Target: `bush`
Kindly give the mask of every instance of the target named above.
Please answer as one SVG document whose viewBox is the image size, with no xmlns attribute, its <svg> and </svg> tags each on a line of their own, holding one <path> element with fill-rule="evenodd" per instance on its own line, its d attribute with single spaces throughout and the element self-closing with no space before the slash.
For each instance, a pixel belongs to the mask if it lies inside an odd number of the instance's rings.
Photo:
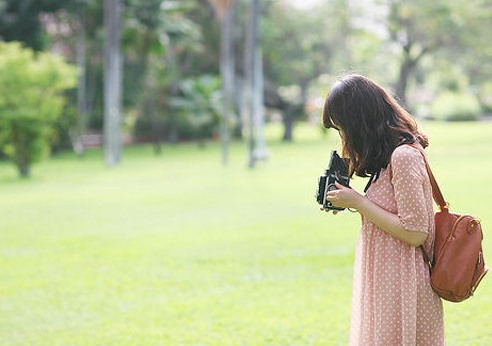
<svg viewBox="0 0 492 346">
<path fill-rule="evenodd" d="M 431 116 L 435 119 L 449 121 L 473 121 L 479 119 L 481 112 L 481 107 L 479 101 L 474 95 L 467 93 L 448 92 L 450 91 L 441 93 L 431 104 Z"/>
<path fill-rule="evenodd" d="M 222 99 L 220 87 L 220 78 L 210 75 L 204 75 L 197 78 L 189 79 L 182 81 L 180 87 L 180 96 L 173 97 L 171 100 L 171 106 L 178 116 L 174 120 L 174 125 L 179 133 L 180 137 L 196 139 L 200 141 L 213 135 L 219 124 L 222 113 Z"/>
<path fill-rule="evenodd" d="M 39 160 L 49 152 L 49 143 L 55 128 L 63 113 L 65 101 L 63 92 L 76 85 L 76 69 L 64 62 L 61 57 L 47 53 L 35 53 L 30 49 L 22 47 L 20 43 L 0 43 L 0 151 L 4 152 L 16 165 L 21 176 L 29 176 L 31 164 Z"/>
</svg>

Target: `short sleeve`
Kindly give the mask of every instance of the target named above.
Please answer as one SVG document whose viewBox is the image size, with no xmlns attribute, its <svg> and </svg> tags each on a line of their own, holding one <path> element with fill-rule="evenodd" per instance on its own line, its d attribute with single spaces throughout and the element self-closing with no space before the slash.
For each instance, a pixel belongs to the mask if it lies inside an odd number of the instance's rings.
<svg viewBox="0 0 492 346">
<path fill-rule="evenodd" d="M 428 179 L 424 159 L 421 153 L 418 149 L 408 145 L 403 145 L 396 148 L 393 153 L 391 159 L 392 181 L 399 218 L 404 229 L 408 231 L 419 231 L 429 233 L 428 206 L 428 197 L 429 191 L 426 190 L 425 183 Z"/>
</svg>

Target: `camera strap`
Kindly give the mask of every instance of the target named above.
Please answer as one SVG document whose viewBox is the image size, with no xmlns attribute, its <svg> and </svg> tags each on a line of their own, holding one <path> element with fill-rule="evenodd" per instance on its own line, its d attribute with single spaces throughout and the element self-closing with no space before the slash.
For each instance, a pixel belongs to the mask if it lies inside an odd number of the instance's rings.
<svg viewBox="0 0 492 346">
<path fill-rule="evenodd" d="M 378 177 L 379 179 L 380 171 L 377 172 L 372 174 L 371 175 L 369 179 L 369 180 L 364 189 L 364 192 L 365 194 L 373 182 L 377 181 Z"/>
</svg>

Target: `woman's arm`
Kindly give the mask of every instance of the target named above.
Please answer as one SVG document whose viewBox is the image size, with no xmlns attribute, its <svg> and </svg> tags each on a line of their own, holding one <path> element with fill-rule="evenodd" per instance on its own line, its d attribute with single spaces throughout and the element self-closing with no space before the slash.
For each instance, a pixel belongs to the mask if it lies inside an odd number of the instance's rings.
<svg viewBox="0 0 492 346">
<path fill-rule="evenodd" d="M 428 234 L 423 231 L 408 231 L 404 229 L 401 221 L 398 215 L 392 213 L 380 207 L 356 191 L 337 183 L 336 185 L 338 190 L 329 191 L 326 198 L 338 207 L 351 208 L 355 209 L 368 220 L 387 233 L 400 240 L 413 246 L 419 246 L 423 244 L 427 238 Z"/>
</svg>

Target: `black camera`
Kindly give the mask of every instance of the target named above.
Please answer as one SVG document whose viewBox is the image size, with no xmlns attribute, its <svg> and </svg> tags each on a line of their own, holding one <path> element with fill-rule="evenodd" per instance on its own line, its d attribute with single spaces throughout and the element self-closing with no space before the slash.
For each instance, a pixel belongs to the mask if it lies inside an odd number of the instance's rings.
<svg viewBox="0 0 492 346">
<path fill-rule="evenodd" d="M 342 159 L 334 149 L 331 154 L 329 165 L 327 170 L 325 170 L 324 174 L 319 177 L 316 198 L 317 202 L 321 205 L 320 209 L 326 211 L 335 210 L 340 211 L 346 209 L 336 207 L 329 201 L 326 200 L 326 196 L 329 191 L 337 189 L 334 182 L 337 182 L 349 188 L 348 163 L 348 159 Z"/>
</svg>

